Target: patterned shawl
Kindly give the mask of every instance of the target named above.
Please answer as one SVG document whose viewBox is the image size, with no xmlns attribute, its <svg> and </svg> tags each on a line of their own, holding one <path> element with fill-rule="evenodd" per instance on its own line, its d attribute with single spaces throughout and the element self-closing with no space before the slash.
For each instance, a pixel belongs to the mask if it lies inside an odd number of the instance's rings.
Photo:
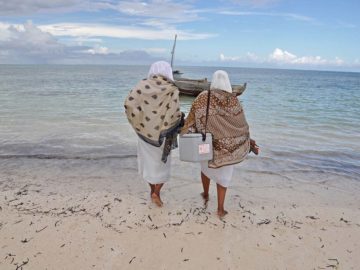
<svg viewBox="0 0 360 270">
<path fill-rule="evenodd" d="M 165 77 L 159 75 L 155 75 L 148 79 L 144 79 L 138 83 L 134 89 L 130 91 L 124 105 L 128 120 L 140 138 L 149 143 L 157 147 L 161 146 L 165 137 L 169 138 L 171 134 L 175 134 L 175 140 L 178 129 L 181 122 L 182 114 L 180 111 L 179 92 L 178 88 L 170 81 Z"/>
<path fill-rule="evenodd" d="M 209 160 L 209 168 L 216 168 L 237 163 L 243 161 L 249 152 L 250 146 L 250 139 L 249 128 L 242 107 L 235 94 L 220 90 L 211 90 L 209 113 L 206 131 L 212 133 L 213 137 L 213 160 Z M 194 132 L 205 132 L 205 124 L 208 93 L 207 91 L 203 91 L 194 101 L 181 133 Z"/>
</svg>

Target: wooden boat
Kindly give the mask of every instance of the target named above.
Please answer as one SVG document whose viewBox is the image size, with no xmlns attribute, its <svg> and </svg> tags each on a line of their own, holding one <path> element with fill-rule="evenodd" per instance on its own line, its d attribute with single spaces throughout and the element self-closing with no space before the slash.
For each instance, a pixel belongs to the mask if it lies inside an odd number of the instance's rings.
<svg viewBox="0 0 360 270">
<path fill-rule="evenodd" d="M 209 90 L 210 86 L 210 82 L 208 82 L 206 78 L 197 80 L 193 79 L 180 78 L 176 78 L 174 82 L 177 87 L 179 88 L 180 94 L 191 96 L 195 96 L 195 97 L 203 91 L 205 90 Z M 237 96 L 241 95 L 245 90 L 247 84 L 245 83 L 242 85 L 232 85 L 233 91 Z"/>
<path fill-rule="evenodd" d="M 203 91 L 208 90 L 209 90 L 210 86 L 210 82 L 207 81 L 207 78 L 201 79 L 194 79 L 182 78 L 181 75 L 182 73 L 178 70 L 174 70 L 173 72 L 175 85 L 179 88 L 180 94 L 185 95 L 191 96 L 195 96 L 195 97 Z M 238 96 L 242 94 L 245 90 L 247 85 L 245 82 L 243 85 L 232 85 L 233 93 L 234 93 Z M 172 54 L 171 63 L 171 67 L 173 67 L 174 54 L 175 50 L 177 35 L 175 35 L 175 38 L 173 48 L 171 54 Z"/>
</svg>

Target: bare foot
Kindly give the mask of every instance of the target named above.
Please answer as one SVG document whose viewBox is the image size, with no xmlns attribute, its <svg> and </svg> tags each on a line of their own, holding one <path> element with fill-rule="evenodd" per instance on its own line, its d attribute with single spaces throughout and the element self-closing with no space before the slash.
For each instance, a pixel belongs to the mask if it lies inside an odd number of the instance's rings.
<svg viewBox="0 0 360 270">
<path fill-rule="evenodd" d="M 160 198 L 156 193 L 152 193 L 151 196 L 152 202 L 156 204 L 158 207 L 162 207 L 163 203 Z"/>
<path fill-rule="evenodd" d="M 204 194 L 206 193 L 202 192 L 201 195 L 203 199 L 207 202 L 209 199 L 209 194 Z"/>
<path fill-rule="evenodd" d="M 218 210 L 217 213 L 220 219 L 222 218 L 227 214 L 229 213 L 225 210 Z"/>
</svg>

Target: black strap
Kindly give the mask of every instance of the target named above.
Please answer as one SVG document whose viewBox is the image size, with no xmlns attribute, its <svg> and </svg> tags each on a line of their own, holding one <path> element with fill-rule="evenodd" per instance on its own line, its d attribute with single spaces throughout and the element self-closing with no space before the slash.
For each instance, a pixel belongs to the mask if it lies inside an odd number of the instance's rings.
<svg viewBox="0 0 360 270">
<path fill-rule="evenodd" d="M 205 131 L 202 135 L 202 140 L 205 141 L 206 139 L 206 130 L 208 118 L 209 109 L 210 105 L 210 88 L 208 91 L 207 105 L 206 114 L 205 130 Z"/>
</svg>

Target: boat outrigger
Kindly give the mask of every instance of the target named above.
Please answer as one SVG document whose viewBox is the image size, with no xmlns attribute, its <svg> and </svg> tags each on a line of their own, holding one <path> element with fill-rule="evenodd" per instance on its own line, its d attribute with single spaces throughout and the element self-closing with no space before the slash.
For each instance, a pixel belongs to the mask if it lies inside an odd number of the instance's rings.
<svg viewBox="0 0 360 270">
<path fill-rule="evenodd" d="M 201 79 L 194 79 L 182 78 L 181 75 L 182 74 L 179 70 L 175 70 L 173 69 L 174 81 L 175 85 L 179 88 L 180 94 L 191 96 L 196 96 L 201 93 L 201 92 L 209 89 L 210 87 L 210 82 L 207 81 L 207 78 Z M 245 82 L 243 85 L 232 85 L 233 91 L 237 96 L 241 95 L 245 90 L 247 85 Z M 171 61 L 171 67 L 173 68 L 173 63 L 176 43 L 177 35 L 175 35 L 175 38 L 173 48 L 171 52 L 172 56 Z"/>
</svg>

